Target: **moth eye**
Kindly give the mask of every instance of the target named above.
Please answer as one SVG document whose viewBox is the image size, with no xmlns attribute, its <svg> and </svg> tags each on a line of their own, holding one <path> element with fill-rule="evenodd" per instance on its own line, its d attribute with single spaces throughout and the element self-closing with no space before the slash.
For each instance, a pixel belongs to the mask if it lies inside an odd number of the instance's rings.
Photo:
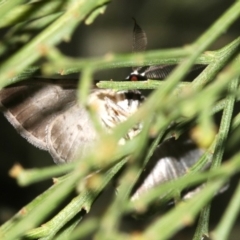
<svg viewBox="0 0 240 240">
<path fill-rule="evenodd" d="M 135 75 L 134 75 L 130 77 L 130 80 L 133 81 L 138 81 L 138 77 Z"/>
<path fill-rule="evenodd" d="M 147 80 L 147 76 L 146 78 L 144 71 L 143 73 L 139 73 L 135 71 L 136 72 L 132 72 L 130 76 L 127 77 L 127 80 L 134 81 L 140 81 Z"/>
</svg>

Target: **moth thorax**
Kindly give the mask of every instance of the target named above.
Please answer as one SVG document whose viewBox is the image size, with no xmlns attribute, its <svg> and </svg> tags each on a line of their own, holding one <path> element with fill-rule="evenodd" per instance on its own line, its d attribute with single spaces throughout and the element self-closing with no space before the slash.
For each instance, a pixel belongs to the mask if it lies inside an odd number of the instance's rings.
<svg viewBox="0 0 240 240">
<path fill-rule="evenodd" d="M 100 90 L 96 90 L 90 95 L 88 105 L 95 111 L 101 122 L 103 126 L 110 130 L 120 123 L 125 121 L 138 110 L 144 100 L 144 96 L 142 95 L 140 91 L 133 90 L 123 91 L 116 91 L 108 89 L 106 90 L 102 90 L 98 89 Z M 127 138 L 132 138 L 139 132 L 141 128 L 140 124 L 136 124 L 138 125 L 129 131 Z"/>
</svg>

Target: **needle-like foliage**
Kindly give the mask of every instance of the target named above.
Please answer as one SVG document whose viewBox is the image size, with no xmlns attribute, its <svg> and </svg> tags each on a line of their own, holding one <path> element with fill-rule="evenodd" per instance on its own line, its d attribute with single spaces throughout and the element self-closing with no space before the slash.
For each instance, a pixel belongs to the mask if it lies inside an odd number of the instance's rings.
<svg viewBox="0 0 240 240">
<path fill-rule="evenodd" d="M 16 215 L 0 227 L 0 239 L 6 240 L 27 238 L 32 239 L 82 239 L 92 233 L 97 239 L 170 239 L 177 231 L 198 221 L 193 240 L 211 235 L 212 239 L 223 240 L 228 238 L 240 208 L 239 185 L 217 226 L 210 231 L 209 224 L 211 201 L 224 185 L 228 183 L 231 177 L 240 171 L 240 154 L 235 151 L 224 164 L 221 163 L 227 146 L 238 144 L 240 120 L 236 105 L 240 98 L 239 90 L 240 64 L 239 55 L 240 37 L 216 51 L 206 51 L 240 16 L 240 1 L 237 1 L 228 9 L 193 43 L 183 48 L 149 51 L 131 54 L 114 54 L 103 57 L 87 58 L 71 58 L 64 55 L 56 48 L 57 44 L 66 39 L 70 39 L 77 25 L 97 21 L 96 17 L 108 7 L 109 0 L 30 1 L 10 0 L 0 2 L 0 27 L 9 27 L 8 31 L 0 43 L 0 87 L 31 77 L 36 71 L 41 70 L 44 76 L 59 73 L 63 75 L 80 72 L 79 99 L 85 104 L 93 74 L 98 70 L 123 67 L 168 64 L 180 64 L 165 81 L 146 80 L 141 82 L 101 81 L 96 85 L 100 88 L 127 89 L 150 89 L 154 90 L 138 111 L 125 122 L 117 126 L 111 134 L 102 133 L 101 140 L 96 146 L 85 158 L 70 164 L 40 169 L 26 170 L 15 166 L 12 174 L 22 186 L 68 173 L 65 177 L 56 179 L 54 185 L 20 210 Z M 132 188 L 140 172 L 138 160 L 146 147 L 147 138 L 161 139 L 167 129 L 174 122 L 178 122 L 180 125 L 194 120 L 194 126 L 191 130 L 191 136 L 206 152 L 194 167 L 183 177 L 175 181 L 158 186 L 140 199 L 133 202 L 128 199 Z M 143 212 L 160 196 L 165 196 L 166 200 L 176 198 L 177 192 L 200 183 L 206 183 L 200 192 L 189 200 L 183 202 L 179 197 L 176 206 L 160 217 L 156 217 L 141 233 L 124 233 L 119 226 L 124 215 L 134 212 Z M 90 218 L 82 223 L 81 220 L 87 215 L 98 196 L 119 172 L 125 165 L 116 194 L 103 215 L 98 218 Z M 118 145 L 118 141 L 133 127 L 140 122 L 144 123 L 142 133 L 124 145 Z M 181 82 L 193 64 L 203 64 L 208 65 L 201 74 L 191 82 Z M 210 169 L 204 172 L 200 171 L 211 154 L 212 161 Z M 61 205 L 74 191 L 77 195 L 59 210 Z M 213 117 L 215 113 L 220 113 L 220 124 L 216 127 Z M 152 153 L 156 143 L 144 152 L 147 160 Z M 45 59 L 44 64 L 36 65 L 36 60 Z M 59 213 L 52 216 L 57 208 Z"/>
</svg>

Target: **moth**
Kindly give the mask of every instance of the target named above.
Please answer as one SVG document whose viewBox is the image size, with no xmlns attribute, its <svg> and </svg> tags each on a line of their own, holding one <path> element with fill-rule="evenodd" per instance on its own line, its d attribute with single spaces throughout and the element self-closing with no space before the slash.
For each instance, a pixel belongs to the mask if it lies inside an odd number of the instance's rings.
<svg viewBox="0 0 240 240">
<path fill-rule="evenodd" d="M 77 100 L 76 93 L 77 81 L 73 80 L 35 79 L 18 83 L 1 90 L 0 95 L 0 100 L 1 106 L 6 117 L 19 133 L 35 146 L 48 151 L 51 155 L 56 163 L 65 163 L 73 161 L 77 156 L 84 157 L 94 144 L 98 137 L 97 133 L 88 112 Z M 124 91 L 116 92 L 110 89 L 102 90 L 94 88 L 91 92 L 88 99 L 88 105 L 94 107 L 99 121 L 106 130 L 113 128 L 116 125 L 125 120 L 136 111 L 141 104 L 144 98 L 139 91 Z M 138 129 L 133 129 L 127 134 L 131 137 L 137 134 Z"/>
<path fill-rule="evenodd" d="M 0 107 L 6 117 L 16 130 L 33 145 L 50 153 L 55 163 L 67 163 L 73 161 L 77 156 L 83 158 L 89 150 L 93 149 L 95 141 L 99 138 L 87 110 L 77 101 L 76 94 L 77 80 L 55 79 L 47 79 L 35 78 L 10 85 L 0 91 Z M 172 138 L 159 145 L 146 168 L 144 174 L 140 178 L 131 197 L 135 199 L 145 192 L 157 185 L 170 180 L 177 178 L 185 173 L 189 167 L 193 165 L 202 154 L 202 150 L 197 147 L 190 139 L 177 139 Z M 99 122 L 108 132 L 118 124 L 124 121 L 135 112 L 136 112 L 143 102 L 145 97 L 140 91 L 134 90 L 121 91 L 117 92 L 110 89 L 97 89 L 94 84 L 88 98 L 88 105 L 93 106 L 96 112 Z M 158 79 L 163 79 L 173 70 L 174 66 L 161 65 L 148 67 L 142 72 L 143 68 L 133 68 L 133 72 L 126 78 L 135 81 L 149 78 Z M 136 52 L 145 50 L 147 43 L 147 37 L 145 33 L 135 21 L 133 33 L 133 51 Z M 140 126 L 129 131 L 127 138 L 134 138 L 141 130 Z"/>
</svg>

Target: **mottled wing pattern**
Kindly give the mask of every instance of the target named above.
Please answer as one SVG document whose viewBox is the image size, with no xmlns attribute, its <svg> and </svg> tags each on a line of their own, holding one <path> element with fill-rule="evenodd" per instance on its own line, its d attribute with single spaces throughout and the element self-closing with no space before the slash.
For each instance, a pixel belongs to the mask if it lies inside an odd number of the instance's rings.
<svg viewBox="0 0 240 240">
<path fill-rule="evenodd" d="M 57 116 L 48 124 L 47 129 L 47 141 L 48 149 L 54 160 L 61 163 L 73 161 L 77 155 L 82 157 L 86 154 L 87 148 L 93 144 L 97 137 L 96 133 L 86 110 L 77 103 L 73 105 L 68 107 L 68 109 Z"/>
<path fill-rule="evenodd" d="M 71 144 L 70 139 L 77 128 L 81 128 L 78 121 L 81 118 L 87 118 L 86 112 L 76 103 L 76 86 L 77 82 L 72 80 L 56 80 L 36 79 L 29 81 L 24 81 L 18 84 L 12 85 L 0 91 L 0 103 L 6 117 L 19 133 L 35 146 L 50 152 L 54 158 L 55 162 L 63 162 L 63 159 L 66 160 L 65 156 L 73 156 L 75 151 L 76 150 L 71 150 L 66 145 L 70 146 Z M 68 128 L 69 132 L 58 132 L 58 129 Z M 58 149 L 63 146 L 62 151 L 68 152 L 64 154 L 60 154 Z M 78 143 L 73 149 L 74 149 L 80 145 Z M 55 145 L 60 143 L 62 142 L 58 147 Z M 66 113 L 70 110 L 70 115 Z"/>
</svg>

